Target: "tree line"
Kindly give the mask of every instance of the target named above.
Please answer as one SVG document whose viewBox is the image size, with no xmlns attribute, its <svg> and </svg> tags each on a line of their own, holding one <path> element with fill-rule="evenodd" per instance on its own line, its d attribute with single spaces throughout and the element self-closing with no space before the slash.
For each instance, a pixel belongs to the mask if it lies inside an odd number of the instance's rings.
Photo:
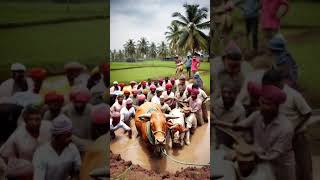
<svg viewBox="0 0 320 180">
<path fill-rule="evenodd" d="M 121 61 L 127 59 L 136 59 L 159 58 L 163 59 L 175 55 L 185 56 L 188 52 L 192 54 L 197 51 L 208 53 L 209 47 L 209 36 L 202 31 L 210 28 L 210 21 L 205 21 L 208 16 L 208 8 L 204 7 L 200 8 L 198 4 L 184 4 L 185 13 L 175 12 L 172 15 L 173 19 L 165 32 L 166 40 L 167 41 L 163 41 L 157 45 L 153 42 L 149 42 L 145 37 L 141 37 L 136 43 L 133 39 L 129 39 L 123 46 L 124 48 L 121 50 L 116 50 L 110 51 L 111 61 Z"/>
</svg>

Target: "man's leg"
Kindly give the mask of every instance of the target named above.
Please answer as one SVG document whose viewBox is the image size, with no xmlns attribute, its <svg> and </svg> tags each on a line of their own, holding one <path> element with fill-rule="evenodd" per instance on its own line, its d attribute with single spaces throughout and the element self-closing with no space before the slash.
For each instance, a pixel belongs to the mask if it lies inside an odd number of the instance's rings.
<svg viewBox="0 0 320 180">
<path fill-rule="evenodd" d="M 300 133 L 296 135 L 293 140 L 293 149 L 295 153 L 296 167 L 297 180 L 311 180 L 313 179 L 312 174 L 313 176 L 312 165 L 312 158 L 310 149 L 308 141 L 304 133 Z"/>
</svg>

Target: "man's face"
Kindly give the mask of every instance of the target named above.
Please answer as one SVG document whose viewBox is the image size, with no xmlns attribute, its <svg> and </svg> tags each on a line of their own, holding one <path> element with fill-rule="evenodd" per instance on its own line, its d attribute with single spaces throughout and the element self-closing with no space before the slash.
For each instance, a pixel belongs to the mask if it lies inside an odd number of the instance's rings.
<svg viewBox="0 0 320 180">
<path fill-rule="evenodd" d="M 26 127 L 29 131 L 34 132 L 39 132 L 40 127 L 41 123 L 41 114 L 39 113 L 30 113 L 32 114 L 27 114 L 24 116 L 24 120 L 26 124 Z"/>
<path fill-rule="evenodd" d="M 192 100 L 193 98 L 195 100 L 197 98 L 197 94 L 195 93 L 191 93 Z"/>
<path fill-rule="evenodd" d="M 74 106 L 76 111 L 79 113 L 83 113 L 85 109 L 86 105 L 86 103 L 84 102 L 74 102 Z"/>
<path fill-rule="evenodd" d="M 160 102 L 163 106 L 164 102 L 164 98 L 160 98 Z"/>
<path fill-rule="evenodd" d="M 49 110 L 54 114 L 59 114 L 61 109 L 63 105 L 63 103 L 57 102 L 52 102 L 48 104 Z"/>
<path fill-rule="evenodd" d="M 240 73 L 241 69 L 241 61 L 233 60 L 226 58 L 224 61 L 226 69 L 229 74 L 233 74 L 234 75 Z"/>
<path fill-rule="evenodd" d="M 158 98 L 159 97 L 162 95 L 162 91 L 158 91 L 157 94 Z"/>
<path fill-rule="evenodd" d="M 127 103 L 126 105 L 127 109 L 130 109 L 132 107 L 132 103 Z"/>
<path fill-rule="evenodd" d="M 25 77 L 25 71 L 20 70 L 18 71 L 12 71 L 12 78 L 16 81 L 20 81 L 24 79 Z"/>
<path fill-rule="evenodd" d="M 122 104 L 123 100 L 123 97 L 122 96 L 117 98 L 119 104 Z"/>
<path fill-rule="evenodd" d="M 71 136 L 72 138 L 72 132 L 66 132 L 66 133 L 59 135 L 56 136 L 56 140 L 59 145 L 60 146 L 64 148 L 68 146 L 72 141 Z"/>
<path fill-rule="evenodd" d="M 118 87 L 118 84 L 114 84 L 114 87 Z"/>
<path fill-rule="evenodd" d="M 171 88 L 167 89 L 167 91 L 168 96 L 171 92 Z"/>
<path fill-rule="evenodd" d="M 69 80 L 69 81 L 73 81 L 75 78 L 79 76 L 80 72 L 80 70 L 68 70 L 66 73 L 66 75 Z"/>
<path fill-rule="evenodd" d="M 261 96 L 259 103 L 260 101 L 260 111 L 263 117 L 264 117 L 264 121 L 270 122 L 272 120 L 278 115 L 278 105 L 277 105 L 271 101 L 263 98 Z"/>
<path fill-rule="evenodd" d="M 225 109 L 230 109 L 234 104 L 236 97 L 236 92 L 230 88 L 224 87 L 222 90 L 222 98 Z"/>
</svg>

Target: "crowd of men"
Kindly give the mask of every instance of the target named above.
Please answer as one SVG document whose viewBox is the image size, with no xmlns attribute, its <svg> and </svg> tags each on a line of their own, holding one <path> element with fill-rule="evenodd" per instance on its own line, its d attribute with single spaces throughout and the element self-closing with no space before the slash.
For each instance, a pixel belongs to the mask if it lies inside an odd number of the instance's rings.
<svg viewBox="0 0 320 180">
<path fill-rule="evenodd" d="M 17 63 L 12 64 L 11 69 L 12 77 L 4 82 L 0 85 L 0 111 L 3 118 L 3 122 L 1 128 L 2 133 L 1 138 L 2 145 L 0 149 L 1 175 L 3 179 L 33 180 L 63 180 L 71 178 L 77 179 L 79 176 L 82 159 L 85 155 L 87 147 L 91 145 L 97 138 L 107 133 L 108 125 L 108 109 L 106 95 L 108 85 L 107 84 L 109 76 L 107 76 L 108 64 L 103 64 L 98 66 L 89 73 L 84 65 L 77 62 L 72 62 L 65 65 L 61 81 L 57 82 L 45 81 L 49 78 L 46 70 L 42 68 L 33 68 L 29 71 L 23 64 Z M 44 86 L 56 87 L 57 88 L 48 89 Z M 56 86 L 50 86 L 53 82 Z"/>
<path fill-rule="evenodd" d="M 136 109 L 144 103 L 147 102 L 151 102 L 159 105 L 163 113 L 169 114 L 175 108 L 183 108 L 185 115 L 195 114 L 196 122 L 192 127 L 195 128 L 202 125 L 206 122 L 208 122 L 208 116 L 206 104 L 209 98 L 203 89 L 203 83 L 198 72 L 194 72 L 192 77 L 188 79 L 183 73 L 177 80 L 173 77 L 171 78 L 167 77 L 163 79 L 160 79 L 144 81 L 144 80 L 139 83 L 131 80 L 129 84 L 113 82 L 113 86 L 110 88 L 111 102 L 112 105 L 110 109 L 110 131 L 112 139 L 116 138 L 115 131 L 121 128 L 127 133 L 130 139 L 132 136 L 132 127 L 134 123 L 130 123 L 133 118 L 134 118 Z M 185 122 L 185 127 L 187 127 L 187 122 Z M 186 142 L 188 145 L 190 142 Z"/>
<path fill-rule="evenodd" d="M 211 77 L 215 79 L 214 93 L 212 94 L 213 102 L 212 112 L 214 120 L 212 121 L 214 126 L 230 129 L 241 134 L 241 136 L 247 143 L 252 145 L 254 154 L 258 163 L 255 167 L 256 169 L 262 163 L 269 163 L 277 180 L 284 179 L 295 180 L 293 179 L 308 180 L 312 179 L 312 165 L 311 154 L 306 136 L 305 137 L 306 125 L 311 116 L 312 110 L 299 90 L 297 79 L 297 67 L 291 57 L 279 54 L 286 50 L 286 42 L 282 35 L 277 34 L 267 43 L 269 54 L 263 57 L 271 64 L 259 69 L 255 69 L 245 75 L 244 65 L 249 63 L 243 60 L 242 52 L 235 42 L 231 41 L 226 47 L 222 56 L 213 60 L 219 65 L 214 69 Z M 220 128 L 216 128 L 216 148 L 219 149 L 222 145 L 234 150 L 234 142 L 233 138 Z M 235 161 L 236 157 L 240 158 L 243 157 L 239 154 L 231 160 Z M 259 60 L 259 58 L 251 60 Z M 237 176 L 245 176 L 241 174 Z"/>
</svg>

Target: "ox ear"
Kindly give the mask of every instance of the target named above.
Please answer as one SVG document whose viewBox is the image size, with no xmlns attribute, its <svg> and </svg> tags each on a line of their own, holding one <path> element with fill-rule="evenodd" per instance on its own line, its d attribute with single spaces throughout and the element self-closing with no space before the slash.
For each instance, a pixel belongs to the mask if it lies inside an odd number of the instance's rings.
<svg viewBox="0 0 320 180">
<path fill-rule="evenodd" d="M 151 114 L 143 114 L 139 116 L 138 116 L 140 120 L 144 120 L 149 119 L 151 118 Z"/>
<path fill-rule="evenodd" d="M 166 114 L 165 113 L 166 120 L 172 119 L 176 119 L 180 117 L 172 115 Z"/>
</svg>

